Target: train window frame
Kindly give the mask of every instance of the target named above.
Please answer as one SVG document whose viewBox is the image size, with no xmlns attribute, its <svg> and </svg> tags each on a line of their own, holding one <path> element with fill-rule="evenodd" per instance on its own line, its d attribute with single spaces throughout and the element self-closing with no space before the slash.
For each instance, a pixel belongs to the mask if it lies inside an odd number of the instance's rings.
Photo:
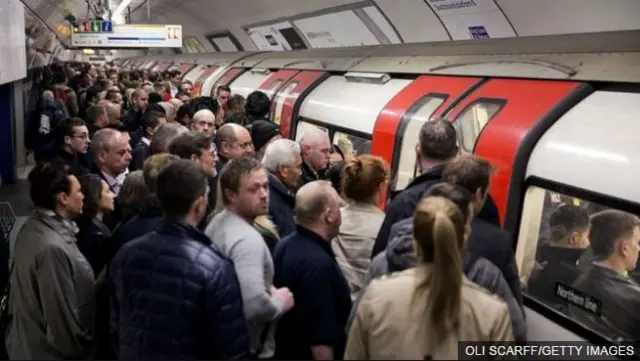
<svg viewBox="0 0 640 361">
<path fill-rule="evenodd" d="M 270 99 L 272 102 L 275 97 L 277 93 L 277 91 L 284 83 L 286 79 L 282 78 L 277 78 L 279 79 L 276 79 L 270 84 L 265 88 L 261 89 L 256 89 L 260 91 L 261 91 L 267 95 Z"/>
<path fill-rule="evenodd" d="M 523 287 L 523 297 L 525 305 L 551 321 L 591 342 L 601 345 L 617 345 L 618 341 L 612 340 L 574 319 L 568 315 L 556 310 L 542 300 L 529 293 L 526 286 L 533 270 L 540 240 L 540 229 L 542 222 L 542 214 L 544 210 L 544 196 L 546 192 L 554 192 L 570 198 L 577 198 L 583 201 L 596 204 L 600 206 L 622 211 L 636 215 L 640 215 L 640 204 L 612 196 L 535 176 L 530 176 L 525 181 L 522 207 L 517 226 L 517 231 L 514 244 L 516 263 L 519 272 L 518 276 Z M 534 192 L 540 192 L 538 197 Z"/>
<path fill-rule="evenodd" d="M 336 132 L 342 133 L 362 139 L 372 141 L 372 135 L 363 132 L 357 131 L 344 127 L 332 124 L 327 123 L 319 120 L 298 116 L 294 124 L 295 133 L 290 135 L 297 143 L 299 140 L 298 130 L 300 122 L 304 122 L 319 127 L 324 130 L 328 132 L 331 143 L 333 144 L 334 134 Z"/>
<path fill-rule="evenodd" d="M 502 110 L 508 102 L 508 99 L 498 98 L 480 97 L 470 102 L 459 112 L 455 118 L 451 120 L 456 129 L 457 137 L 457 142 L 460 154 L 474 154 L 476 146 L 484 131 L 491 122 Z M 470 150 L 467 150 L 464 146 L 462 139 L 462 132 L 460 126 L 462 119 L 479 104 L 498 105 L 497 109 L 490 115 L 484 125 L 477 132 Z"/>
<path fill-rule="evenodd" d="M 289 82 L 281 87 L 282 90 L 275 93 L 274 97 L 272 102 L 275 104 L 273 113 L 271 117 L 273 122 L 279 125 L 281 124 L 282 111 L 283 111 L 286 100 L 291 93 L 295 91 L 300 82 L 294 79 Z"/>
<path fill-rule="evenodd" d="M 355 156 L 371 154 L 371 139 L 363 138 L 357 135 L 351 133 L 334 130 L 332 138 L 332 144 L 337 146 L 341 136 L 346 137 L 349 142 L 350 142 L 352 146 L 351 153 L 347 154 L 342 154 L 348 158 L 352 156 Z M 369 151 L 368 153 L 362 153 L 357 151 L 366 143 L 368 143 Z M 358 141 L 363 142 L 359 145 L 355 147 L 354 142 L 351 138 L 357 138 Z M 346 150 L 342 149 L 343 153 Z"/>
<path fill-rule="evenodd" d="M 443 104 L 449 99 L 450 95 L 446 93 L 427 93 L 421 97 L 411 105 L 403 115 L 396 131 L 397 134 L 393 150 L 393 155 L 391 167 L 395 173 L 393 179 L 391 191 L 397 192 L 403 190 L 418 175 L 420 171 L 415 150 L 415 146 L 419 140 L 419 131 L 416 135 L 415 140 L 412 144 L 405 144 L 405 137 L 408 129 L 413 129 L 408 126 L 415 124 L 414 116 L 435 100 L 440 100 L 440 102 L 426 118 L 427 122 Z M 406 184 L 401 188 L 400 178 L 402 161 L 408 155 L 403 153 L 403 150 L 407 150 L 409 146 L 409 157 L 413 157 L 413 172 L 412 176 L 407 177 Z M 421 123 L 420 126 L 421 128 L 424 123 Z"/>
</svg>

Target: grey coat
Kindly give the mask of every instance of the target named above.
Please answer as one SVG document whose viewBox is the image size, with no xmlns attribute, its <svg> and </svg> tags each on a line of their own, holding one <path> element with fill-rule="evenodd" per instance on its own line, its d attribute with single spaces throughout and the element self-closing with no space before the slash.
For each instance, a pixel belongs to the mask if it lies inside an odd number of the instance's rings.
<svg viewBox="0 0 640 361">
<path fill-rule="evenodd" d="M 18 234 L 14 251 L 10 279 L 9 314 L 11 318 L 6 337 L 6 345 L 10 359 L 34 359 L 43 360 L 88 359 L 92 357 L 93 348 L 94 294 L 94 274 L 89 264 L 77 248 L 75 234 L 77 229 L 72 222 L 63 220 L 50 211 L 37 210 L 26 222 Z"/>
<path fill-rule="evenodd" d="M 473 257 L 467 252 L 464 258 L 464 269 L 468 279 L 500 297 L 507 303 L 512 322 L 514 336 L 517 341 L 526 341 L 527 330 L 523 311 L 513 295 L 502 273 L 493 263 L 482 257 Z M 408 269 L 416 266 L 417 261 L 413 246 L 413 217 L 394 223 L 391 229 L 389 241 L 386 251 L 375 256 L 371 263 L 368 274 L 365 278 L 365 286 L 373 279 L 383 275 Z"/>
</svg>

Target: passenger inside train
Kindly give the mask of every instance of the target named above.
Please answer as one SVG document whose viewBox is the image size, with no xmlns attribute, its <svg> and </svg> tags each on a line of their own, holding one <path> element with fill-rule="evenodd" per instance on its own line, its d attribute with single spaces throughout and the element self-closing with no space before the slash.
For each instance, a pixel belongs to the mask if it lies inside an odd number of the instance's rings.
<svg viewBox="0 0 640 361">
<path fill-rule="evenodd" d="M 584 119 L 595 103 L 610 102 L 615 91 L 595 89 L 591 83 L 441 75 L 422 75 L 348 81 L 359 74 L 297 69 L 252 69 L 237 65 L 182 68 L 180 62 L 157 66 L 142 59 L 99 65 L 75 63 L 49 66 L 37 88 L 39 100 L 31 111 L 25 138 L 37 162 L 29 177 L 33 213 L 17 236 L 1 316 L 7 359 L 349 359 L 460 359 L 459 341 L 528 341 L 533 309 L 560 324 L 574 324 L 590 332 L 591 341 L 624 342 L 640 338 L 636 318 L 629 313 L 640 299 L 637 266 L 640 245 L 639 200 L 625 181 L 611 181 L 605 188 L 575 169 L 612 170 L 630 160 L 627 148 L 603 135 L 603 123 Z M 526 111 L 525 91 L 549 95 Z M 585 142 L 596 148 L 615 147 L 606 155 L 582 150 Z M 561 103 L 568 107 L 548 121 L 545 116 Z M 621 115 L 616 124 L 628 126 L 634 119 Z"/>
</svg>

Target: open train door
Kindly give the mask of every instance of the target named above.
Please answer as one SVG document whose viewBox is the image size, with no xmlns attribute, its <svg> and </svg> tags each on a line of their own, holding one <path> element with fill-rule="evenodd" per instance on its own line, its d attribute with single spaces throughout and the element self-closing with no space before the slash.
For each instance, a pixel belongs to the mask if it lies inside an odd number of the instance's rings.
<svg viewBox="0 0 640 361">
<path fill-rule="evenodd" d="M 216 91 L 219 86 L 228 86 L 237 78 L 246 71 L 248 70 L 248 68 L 238 67 L 229 68 L 217 79 L 212 88 L 211 96 L 215 96 Z"/>
<path fill-rule="evenodd" d="M 307 94 L 317 85 L 329 76 L 329 72 L 319 71 L 300 71 L 283 84 L 273 99 L 271 107 L 270 119 L 280 125 L 281 134 L 286 138 L 290 137 L 294 118 L 296 117 L 303 98 Z"/>
<path fill-rule="evenodd" d="M 210 65 L 202 70 L 194 82 L 192 92 L 193 96 L 201 96 L 202 88 L 205 82 L 219 67 L 218 65 Z"/>
<path fill-rule="evenodd" d="M 466 95 L 475 87 L 482 82 L 482 78 L 468 77 L 457 77 L 424 75 L 417 78 L 394 96 L 377 117 L 372 138 L 372 154 L 382 157 L 391 167 L 394 180 L 390 185 L 390 192 L 393 194 L 403 190 L 419 173 L 415 148 L 418 141 L 420 128 L 427 121 L 437 112 L 450 107 Z M 385 205 L 386 200 L 382 200 L 380 204 Z"/>
<path fill-rule="evenodd" d="M 294 76 L 299 72 L 299 70 L 291 69 L 282 69 L 284 70 L 279 70 L 272 74 L 265 80 L 263 82 L 257 90 L 264 92 L 273 102 L 274 95 L 278 92 L 282 85 Z"/>
<path fill-rule="evenodd" d="M 542 119 L 552 117 L 551 123 L 579 100 L 588 94 L 590 87 L 583 83 L 568 81 L 516 79 L 490 79 L 478 87 L 445 115 L 449 120 L 453 121 L 458 131 L 459 145 L 462 152 L 471 152 L 489 161 L 496 169 L 496 173 L 491 182 L 490 191 L 498 208 L 502 225 L 509 231 L 515 231 L 515 219 L 505 223 L 507 202 L 509 198 L 512 175 L 517 174 L 513 179 L 517 182 L 523 183 L 529 154 L 531 150 L 524 152 L 526 159 L 515 159 L 519 149 L 527 140 L 527 136 Z M 524 145 L 533 148 L 535 139 L 532 144 Z"/>
</svg>

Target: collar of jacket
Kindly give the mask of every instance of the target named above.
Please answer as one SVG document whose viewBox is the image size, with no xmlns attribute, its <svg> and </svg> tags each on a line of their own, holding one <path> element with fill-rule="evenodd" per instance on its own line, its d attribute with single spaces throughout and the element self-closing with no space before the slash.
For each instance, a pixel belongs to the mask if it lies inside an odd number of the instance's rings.
<svg viewBox="0 0 640 361">
<path fill-rule="evenodd" d="M 169 218 L 165 218 L 163 222 L 162 226 L 158 233 L 163 234 L 167 234 L 175 236 L 180 236 L 192 239 L 202 243 L 206 245 L 211 245 L 212 243 L 208 236 L 207 236 L 195 227 L 190 225 L 185 222 L 181 220 Z"/>
<path fill-rule="evenodd" d="M 76 242 L 76 235 L 79 231 L 78 227 L 73 221 L 65 219 L 57 214 L 53 211 L 41 208 L 37 208 L 35 212 L 34 216 L 38 219 L 44 224 L 55 232 L 59 234 L 64 240 L 70 243 Z"/>
<path fill-rule="evenodd" d="M 297 225 L 296 229 L 297 233 L 302 239 L 310 241 L 317 244 L 329 255 L 334 259 L 335 255 L 331 247 L 330 241 L 326 240 L 316 233 L 311 230 L 300 225 Z"/>
<path fill-rule="evenodd" d="M 446 164 L 441 164 L 435 166 L 424 172 L 414 179 L 408 184 L 406 188 L 408 188 L 424 183 L 428 181 L 437 181 L 441 179 L 443 174 L 444 169 Z"/>
<path fill-rule="evenodd" d="M 293 199 L 295 199 L 295 190 L 294 190 L 290 187 L 286 185 L 274 174 L 270 172 L 269 175 L 269 183 L 271 187 L 272 187 L 278 192 L 284 195 Z"/>
</svg>

